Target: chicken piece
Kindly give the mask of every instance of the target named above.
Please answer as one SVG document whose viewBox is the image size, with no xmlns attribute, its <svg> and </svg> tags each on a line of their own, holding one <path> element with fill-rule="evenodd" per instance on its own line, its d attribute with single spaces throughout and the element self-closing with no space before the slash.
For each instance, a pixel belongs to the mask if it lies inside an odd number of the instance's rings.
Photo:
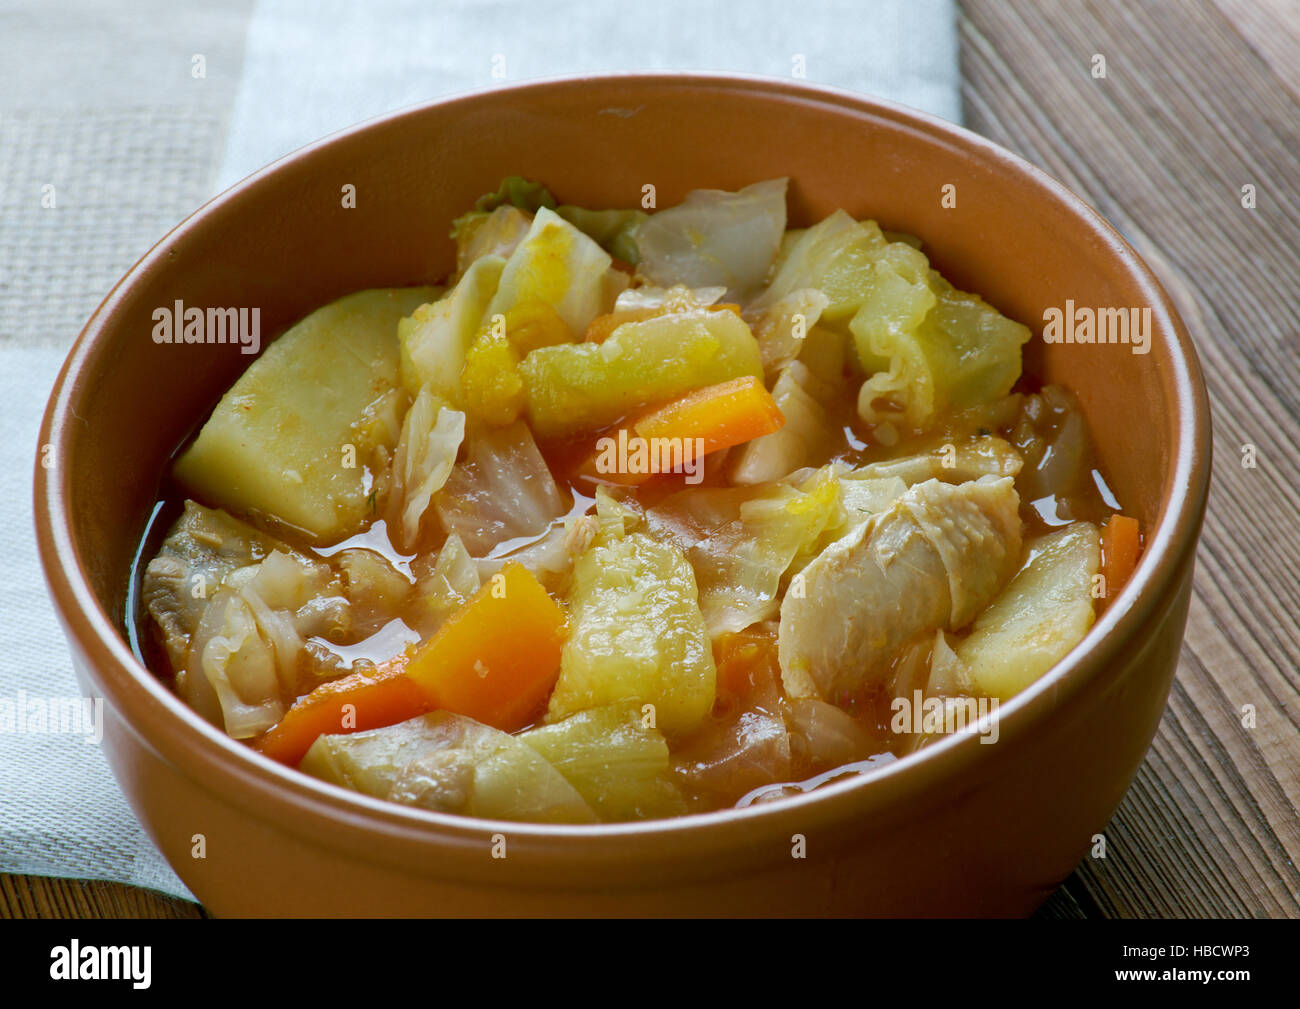
<svg viewBox="0 0 1300 1009">
<path fill-rule="evenodd" d="M 883 680 L 897 649 L 920 634 L 941 628 L 956 629 L 971 621 L 1013 575 L 1021 557 L 1019 502 L 1011 477 L 986 477 L 955 485 L 932 479 L 911 487 L 886 510 L 875 514 L 821 552 L 792 582 L 781 605 L 777 653 L 785 689 L 790 697 L 817 697 L 828 700 Z"/>
</svg>

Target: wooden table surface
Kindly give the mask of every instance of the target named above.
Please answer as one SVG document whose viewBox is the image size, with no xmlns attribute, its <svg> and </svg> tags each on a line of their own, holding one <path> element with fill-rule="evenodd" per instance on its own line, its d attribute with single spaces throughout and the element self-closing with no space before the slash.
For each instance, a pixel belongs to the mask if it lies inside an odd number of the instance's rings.
<svg viewBox="0 0 1300 1009">
<path fill-rule="evenodd" d="M 1038 913 L 1044 917 L 1300 917 L 1300 546 L 1300 198 L 1300 4 L 1295 0 L 1072 0 L 967 0 L 959 20 L 966 124 L 1047 170 L 1098 208 L 1151 264 L 1180 308 L 1199 350 L 1213 403 L 1215 472 L 1180 669 L 1152 751 L 1108 828 L 1107 858 L 1085 861 Z M 200 917 L 197 906 L 117 884 L 0 876 L 0 915 Z M 1105 57 L 1105 78 L 1092 76 L 1096 53 Z M 1255 207 L 1243 207 L 1244 186 L 1254 186 Z M 1254 706 L 1254 727 L 1243 725 L 1245 705 Z M 1253 446 L 1255 467 L 1243 465 L 1245 446 Z"/>
</svg>

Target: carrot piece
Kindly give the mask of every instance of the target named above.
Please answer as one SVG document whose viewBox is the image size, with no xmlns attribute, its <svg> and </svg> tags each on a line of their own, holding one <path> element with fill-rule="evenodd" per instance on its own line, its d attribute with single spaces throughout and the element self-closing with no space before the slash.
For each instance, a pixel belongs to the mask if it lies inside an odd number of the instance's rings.
<svg viewBox="0 0 1300 1009">
<path fill-rule="evenodd" d="M 698 453 L 703 456 L 779 430 L 785 423 L 784 416 L 759 378 L 745 376 L 692 391 L 675 400 L 653 409 L 620 428 L 609 430 L 597 442 L 596 450 L 577 468 L 577 474 L 620 485 L 640 485 L 658 474 L 672 471 L 677 462 L 689 467 Z M 611 451 L 619 465 L 600 464 L 600 457 Z M 640 459 L 632 469 L 620 466 L 624 458 L 632 468 L 634 456 Z M 665 452 L 661 448 L 671 445 L 671 451 Z"/>
<path fill-rule="evenodd" d="M 320 735 L 347 733 L 392 725 L 432 710 L 433 704 L 426 692 L 404 674 L 409 656 L 401 654 L 370 671 L 358 672 L 321 685 L 290 707 L 281 721 L 254 741 L 254 749 L 275 760 L 295 767 Z"/>
<path fill-rule="evenodd" d="M 507 732 L 525 727 L 545 702 L 558 676 L 566 625 L 564 612 L 529 571 L 518 563 L 510 563 L 497 574 L 418 649 L 407 665 L 407 675 L 427 693 L 435 707 L 458 713 Z"/>
<path fill-rule="evenodd" d="M 1113 598 L 1127 582 L 1133 573 L 1141 550 L 1139 522 L 1134 518 L 1114 513 L 1110 518 L 1103 531 L 1103 573 L 1105 577 L 1107 598 Z"/>
<path fill-rule="evenodd" d="M 631 425 L 636 434 L 644 438 L 682 438 L 693 454 L 695 439 L 702 440 L 702 454 L 707 454 L 775 432 L 784 425 L 784 417 L 761 380 L 753 376 L 742 377 L 693 391 L 637 419 Z"/>
</svg>

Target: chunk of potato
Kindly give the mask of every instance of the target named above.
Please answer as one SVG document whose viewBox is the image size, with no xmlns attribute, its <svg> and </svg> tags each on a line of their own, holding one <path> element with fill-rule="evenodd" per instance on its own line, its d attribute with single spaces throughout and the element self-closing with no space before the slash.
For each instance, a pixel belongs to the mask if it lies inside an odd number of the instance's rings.
<svg viewBox="0 0 1300 1009">
<path fill-rule="evenodd" d="M 1095 524 L 1076 522 L 1037 541 L 1032 558 L 974 622 L 971 632 L 956 648 L 957 656 L 968 670 L 978 692 L 1006 700 L 1043 675 L 1080 642 L 1095 620 L 1091 588 L 1100 566 L 1100 534 Z"/>
<path fill-rule="evenodd" d="M 437 293 L 431 288 L 370 290 L 347 296 L 311 313 L 275 340 L 226 393 L 196 439 L 177 462 L 174 472 L 180 483 L 201 500 L 239 514 L 264 516 L 299 530 L 318 543 L 334 542 L 358 531 L 370 510 L 365 468 L 378 445 L 391 449 L 398 438 L 403 395 L 399 386 L 398 321 Z"/>
<path fill-rule="evenodd" d="M 748 326 L 734 312 L 700 309 L 621 324 L 605 341 L 544 346 L 529 353 L 521 364 L 529 421 L 539 437 L 557 437 L 607 427 L 637 408 L 666 401 L 690 391 L 746 375 L 762 378 L 763 372 L 758 345 Z"/>
</svg>

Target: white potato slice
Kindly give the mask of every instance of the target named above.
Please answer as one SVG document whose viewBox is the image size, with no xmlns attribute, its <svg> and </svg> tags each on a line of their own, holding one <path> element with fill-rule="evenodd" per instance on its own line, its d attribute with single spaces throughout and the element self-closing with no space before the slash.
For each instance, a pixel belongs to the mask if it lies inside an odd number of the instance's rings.
<svg viewBox="0 0 1300 1009">
<path fill-rule="evenodd" d="M 344 297 L 308 315 L 275 340 L 225 394 L 195 441 L 178 460 L 173 474 L 196 498 L 241 515 L 261 515 L 288 525 L 318 543 L 334 543 L 359 531 L 372 509 L 366 476 L 372 453 L 380 446 L 390 451 L 398 438 L 405 397 L 399 386 L 398 321 L 435 293 L 429 288 L 366 291 Z"/>
<path fill-rule="evenodd" d="M 1100 565 L 1100 535 L 1096 525 L 1078 521 L 1037 541 L 1030 559 L 996 600 L 975 620 L 970 635 L 955 648 L 958 657 L 968 670 L 978 692 L 1003 699 L 1011 697 L 1044 674 L 1080 642 L 1095 620 L 1091 587 Z"/>
</svg>

